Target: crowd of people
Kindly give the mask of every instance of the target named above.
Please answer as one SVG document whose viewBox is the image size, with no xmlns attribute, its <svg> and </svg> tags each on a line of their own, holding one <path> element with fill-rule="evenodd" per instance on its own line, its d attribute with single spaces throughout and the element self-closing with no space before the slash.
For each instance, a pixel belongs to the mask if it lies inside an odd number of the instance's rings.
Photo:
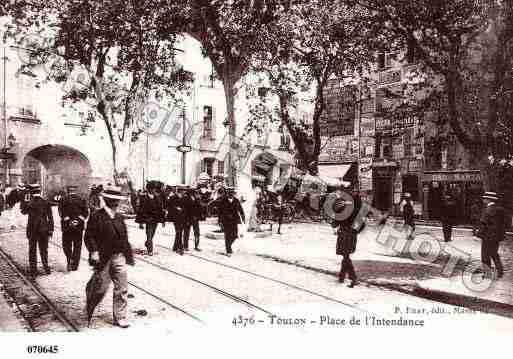
<svg viewBox="0 0 513 359">
<path fill-rule="evenodd" d="M 89 263 L 95 270 L 86 287 L 88 317 L 90 321 L 95 307 L 102 300 L 112 281 L 114 285 L 113 298 L 113 309 L 114 323 L 121 327 L 128 327 L 127 317 L 127 265 L 134 265 L 134 259 L 124 215 L 120 211 L 120 203 L 128 200 L 119 187 L 108 184 L 107 186 L 93 186 L 87 199 L 79 195 L 77 186 L 67 186 L 66 193 L 59 196 L 57 204 L 62 234 L 62 246 L 69 272 L 79 269 L 83 241 L 89 253 Z M 232 244 L 239 236 L 238 225 L 246 222 L 245 213 L 233 187 L 223 186 L 214 191 L 204 185 L 193 187 L 183 185 L 167 186 L 155 181 L 149 181 L 144 191 L 131 192 L 130 202 L 134 209 L 136 223 L 145 230 L 146 238 L 145 244 L 148 256 L 154 254 L 154 237 L 158 226 L 173 223 L 175 233 L 173 250 L 181 255 L 189 249 L 191 229 L 194 237 L 194 249 L 200 252 L 200 225 L 214 209 L 225 237 L 226 256 L 232 256 Z M 36 184 L 12 188 L 8 194 L 0 193 L 0 215 L 7 211 L 15 213 L 14 207 L 19 205 L 22 214 L 28 215 L 26 230 L 29 253 L 29 275 L 37 276 L 37 252 L 39 247 L 40 258 L 45 273 L 50 275 L 51 271 L 48 260 L 48 243 L 54 232 L 54 219 L 52 213 L 52 203 L 41 196 L 41 186 Z M 365 219 L 359 216 L 363 203 L 357 192 L 349 193 L 347 188 L 339 185 L 331 195 L 333 215 L 330 222 L 337 232 L 336 254 L 342 256 L 339 279 L 343 283 L 347 276 L 350 280 L 349 287 L 354 287 L 358 282 L 351 256 L 356 249 L 358 236 L 365 227 Z M 484 272 L 489 272 L 493 261 L 498 277 L 503 277 L 504 269 L 498 252 L 500 243 L 505 237 L 506 219 L 503 207 L 499 203 L 499 195 L 487 191 L 482 197 L 484 207 L 477 236 L 482 239 L 481 256 Z M 410 197 L 405 195 L 405 204 L 403 208 L 404 222 L 410 229 L 409 238 L 414 239 L 415 222 L 414 212 Z M 274 200 L 269 200 L 276 212 L 279 234 L 281 229 L 281 218 L 285 202 L 280 194 Z M 444 238 L 448 242 L 454 221 L 443 223 Z M 451 198 L 447 197 L 447 216 L 453 212 Z M 385 214 L 378 223 L 382 226 L 388 218 Z M 256 207 L 263 205 L 257 200 Z M 260 202 L 266 197 L 260 196 Z"/>
</svg>

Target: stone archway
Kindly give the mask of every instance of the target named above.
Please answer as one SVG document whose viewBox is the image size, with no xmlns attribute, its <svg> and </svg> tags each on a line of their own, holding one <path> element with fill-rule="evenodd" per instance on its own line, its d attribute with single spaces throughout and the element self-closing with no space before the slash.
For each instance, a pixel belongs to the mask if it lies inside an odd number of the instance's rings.
<svg viewBox="0 0 513 359">
<path fill-rule="evenodd" d="M 28 170 L 25 166 L 29 163 L 33 163 L 32 159 L 37 160 L 43 167 L 41 171 L 40 178 L 44 193 L 50 198 L 55 194 L 65 190 L 68 185 L 77 185 L 80 193 L 85 194 L 89 191 L 92 169 L 89 159 L 81 152 L 71 147 L 62 145 L 42 145 L 31 150 L 24 156 L 24 181 L 32 180 L 35 178 L 28 178 Z"/>
</svg>

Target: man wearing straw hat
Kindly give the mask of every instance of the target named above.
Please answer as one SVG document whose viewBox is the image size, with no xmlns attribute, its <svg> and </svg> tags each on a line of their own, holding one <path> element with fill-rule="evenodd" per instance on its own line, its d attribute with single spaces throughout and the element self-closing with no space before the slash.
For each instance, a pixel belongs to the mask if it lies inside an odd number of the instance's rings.
<svg viewBox="0 0 513 359">
<path fill-rule="evenodd" d="M 482 197 L 483 199 L 484 207 L 480 221 L 480 228 L 477 234 L 478 237 L 482 239 L 481 254 L 481 260 L 484 266 L 485 271 L 491 270 L 491 262 L 493 260 L 497 273 L 497 277 L 500 278 L 503 276 L 504 272 L 503 266 L 498 252 L 500 243 L 505 238 L 505 212 L 503 207 L 498 204 L 499 198 L 496 192 L 486 192 Z"/>
<path fill-rule="evenodd" d="M 126 264 L 135 265 L 131 246 L 128 240 L 127 227 L 121 214 L 117 212 L 120 201 L 126 198 L 121 194 L 121 187 L 106 186 L 102 194 L 105 206 L 92 214 L 88 222 L 84 238 L 86 246 L 90 254 L 90 263 L 96 270 L 86 286 L 87 308 L 88 319 L 90 324 L 94 309 L 104 297 L 112 280 L 114 284 L 113 297 L 113 310 L 114 324 L 123 328 L 129 327 L 127 320 L 127 275 Z"/>
</svg>

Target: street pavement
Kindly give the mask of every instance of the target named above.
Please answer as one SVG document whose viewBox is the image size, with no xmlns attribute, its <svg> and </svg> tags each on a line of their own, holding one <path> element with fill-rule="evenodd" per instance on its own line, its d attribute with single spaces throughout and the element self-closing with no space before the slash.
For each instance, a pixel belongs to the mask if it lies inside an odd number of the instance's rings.
<svg viewBox="0 0 513 359">
<path fill-rule="evenodd" d="M 147 256 L 144 249 L 145 233 L 128 219 L 129 237 L 136 254 L 136 266 L 128 268 L 129 288 L 129 320 L 133 325 L 132 330 L 155 330 L 166 333 L 176 333 L 188 328 L 197 328 L 199 324 L 175 308 L 180 308 L 200 319 L 210 328 L 233 328 L 243 324 L 232 319 L 254 318 L 256 322 L 247 326 L 274 328 L 291 328 L 302 330 L 324 329 L 338 327 L 326 325 L 327 318 L 349 318 L 354 315 L 361 319 L 377 318 L 396 319 L 400 317 L 410 320 L 424 319 L 426 328 L 482 330 L 482 321 L 487 321 L 487 329 L 499 332 L 513 329 L 513 323 L 507 311 L 497 312 L 461 312 L 461 303 L 448 303 L 418 292 L 419 284 L 442 280 L 440 260 L 429 263 L 415 261 L 376 242 L 376 229 L 370 225 L 362 234 L 354 257 L 356 269 L 362 281 L 356 288 L 348 288 L 336 280 L 341 258 L 335 255 L 335 236 L 330 226 L 317 224 L 296 224 L 282 226 L 283 234 L 262 238 L 249 234 L 234 243 L 234 255 L 230 258 L 224 256 L 224 241 L 201 238 L 201 252 L 191 251 L 182 257 L 170 250 L 174 237 L 172 224 L 158 230 L 155 239 L 156 246 L 154 257 Z M 84 288 L 92 272 L 84 261 L 78 271 L 68 273 L 65 269 L 65 258 L 59 245 L 61 240 L 60 231 L 56 230 L 48 250 L 53 274 L 37 276 L 36 284 L 84 331 L 115 331 L 120 329 L 112 327 L 111 296 L 110 291 L 95 313 L 92 328 L 86 328 Z M 0 244 L 23 269 L 28 267 L 27 242 L 23 228 L 8 232 L 0 217 Z M 203 234 L 217 227 L 203 223 L 201 229 Z M 456 237 L 455 243 L 473 240 L 465 237 Z M 304 320 L 307 325 L 293 323 L 297 320 Z M 83 249 L 83 257 L 87 259 L 87 250 Z M 508 269 L 506 278 L 512 274 Z M 174 304 L 174 309 L 165 303 Z M 380 324 L 369 324 L 372 328 Z M 447 320 L 456 316 L 457 320 Z"/>
</svg>

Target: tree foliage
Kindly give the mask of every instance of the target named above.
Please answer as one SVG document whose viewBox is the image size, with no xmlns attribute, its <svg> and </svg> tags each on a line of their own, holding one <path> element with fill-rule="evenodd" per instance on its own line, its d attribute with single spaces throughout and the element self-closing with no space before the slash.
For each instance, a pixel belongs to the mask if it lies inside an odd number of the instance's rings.
<svg viewBox="0 0 513 359">
<path fill-rule="evenodd" d="M 354 82 L 362 79 L 369 70 L 369 66 L 374 57 L 374 52 L 383 42 L 368 25 L 369 16 L 361 7 L 345 5 L 342 1 L 313 0 L 295 2 L 289 9 L 288 13 L 272 25 L 259 53 L 253 64 L 253 70 L 264 74 L 272 93 L 277 99 L 275 112 L 282 126 L 286 127 L 294 142 L 299 159 L 300 168 L 316 174 L 319 155 L 324 145 L 321 139 L 321 118 L 326 109 L 325 88 L 329 80 L 335 78 L 342 82 Z M 306 122 L 302 116 L 297 117 L 297 105 L 308 100 L 314 105 L 310 120 Z M 250 125 L 262 125 L 269 117 L 269 113 L 256 121 L 251 121 Z M 252 115 L 259 115 L 254 110 Z"/>
<path fill-rule="evenodd" d="M 65 100 L 75 105 L 85 105 L 88 110 L 87 119 L 92 120 L 99 118 L 104 122 L 111 141 L 114 166 L 116 172 L 127 170 L 130 144 L 140 132 L 138 121 L 144 110 L 145 103 L 150 96 L 175 100 L 186 90 L 191 77 L 175 60 L 175 45 L 179 32 L 179 26 L 172 28 L 168 23 L 166 34 L 161 33 L 162 19 L 157 16 L 159 9 L 165 9 L 170 24 L 175 23 L 172 14 L 181 19 L 182 7 L 172 2 L 161 0 L 109 0 L 53 0 L 37 2 L 33 0 L 15 20 L 15 26 L 9 30 L 16 30 L 15 36 L 27 39 L 37 37 L 38 40 L 24 45 L 31 47 L 30 58 L 24 65 L 33 68 L 42 66 L 47 69 L 45 81 L 66 82 Z"/>
</svg>

